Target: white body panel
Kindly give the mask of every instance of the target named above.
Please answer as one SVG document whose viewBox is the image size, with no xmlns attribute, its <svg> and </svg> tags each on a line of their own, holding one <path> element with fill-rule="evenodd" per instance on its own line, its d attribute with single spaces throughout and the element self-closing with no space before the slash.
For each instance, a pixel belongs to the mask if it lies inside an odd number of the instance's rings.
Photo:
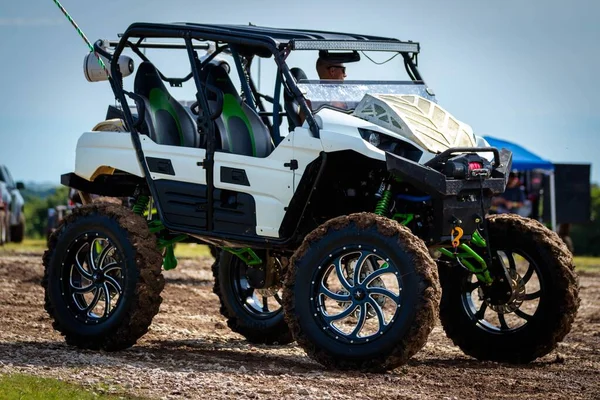
<svg viewBox="0 0 600 400">
<path fill-rule="evenodd" d="M 216 188 L 249 194 L 254 198 L 256 209 L 256 234 L 265 237 L 278 238 L 280 228 L 288 206 L 305 172 L 307 165 L 319 157 L 321 152 L 330 153 L 340 151 L 351 150 L 370 158 L 385 162 L 385 152 L 372 145 L 361 137 L 359 128 L 377 132 L 411 144 L 423 152 L 420 161 L 422 163 L 435 156 L 417 143 L 384 127 L 347 114 L 329 109 L 323 109 L 316 114 L 316 120 L 320 128 L 320 139 L 312 137 L 306 124 L 287 135 L 268 157 L 262 158 L 220 152 L 216 152 L 214 158 L 214 184 Z M 75 173 L 85 179 L 92 180 L 101 173 L 112 173 L 113 168 L 144 178 L 144 169 L 140 166 L 129 134 L 122 132 L 95 132 L 84 133 L 78 141 Z M 152 172 L 150 178 L 154 180 L 167 180 L 206 185 L 206 171 L 199 163 L 205 160 L 206 149 L 175 146 L 159 145 L 146 136 L 140 134 L 140 139 L 144 156 L 170 160 L 175 174 L 171 175 Z M 221 167 L 225 167 L 244 170 L 250 186 L 221 182 Z M 298 167 L 295 171 L 283 165 L 297 159 Z"/>
<path fill-rule="evenodd" d="M 137 156 L 129 134 L 120 132 L 85 132 L 79 139 L 77 144 L 75 173 L 81 177 L 88 180 L 93 180 L 95 172 L 101 167 L 110 167 L 121 170 L 140 177 L 144 177 L 144 173 L 142 168 L 139 164 Z"/>
<path fill-rule="evenodd" d="M 285 209 L 289 204 L 299 181 L 307 165 L 318 157 L 323 148 L 320 140 L 311 137 L 307 129 L 299 128 L 284 138 L 277 148 L 267 158 L 260 158 L 220 152 L 215 152 L 214 177 L 215 188 L 227 189 L 252 195 L 256 205 L 257 235 L 275 238 L 279 238 L 279 229 L 285 213 Z M 78 140 L 75 173 L 84 179 L 92 180 L 102 171 L 107 171 L 106 167 L 117 169 L 142 177 L 144 173 L 139 163 L 129 134 L 120 132 L 86 132 Z M 171 160 L 175 176 L 152 172 L 150 176 L 153 180 L 168 179 L 166 180 L 206 185 L 206 170 L 197 164 L 204 161 L 206 149 L 159 145 L 146 136 L 140 134 L 140 139 L 144 156 Z M 221 167 L 237 168 L 245 170 L 250 186 L 245 186 L 221 182 Z M 294 171 L 284 165 L 294 159 L 298 160 L 298 169 Z"/>
</svg>

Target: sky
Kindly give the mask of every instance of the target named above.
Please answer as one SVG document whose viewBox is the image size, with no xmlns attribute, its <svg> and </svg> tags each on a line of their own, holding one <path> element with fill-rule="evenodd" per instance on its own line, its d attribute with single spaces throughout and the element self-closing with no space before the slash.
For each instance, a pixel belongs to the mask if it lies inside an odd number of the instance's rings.
<svg viewBox="0 0 600 400">
<path fill-rule="evenodd" d="M 592 163 L 592 182 L 600 182 L 600 163 L 597 155 L 600 148 L 600 22 L 600 1 L 511 0 L 497 1 L 465 0 L 443 0 L 317 1 L 307 0 L 300 2 L 253 0 L 205 1 L 191 0 L 104 0 L 100 2 L 85 0 L 61 0 L 64 6 L 91 41 L 101 38 L 114 39 L 133 22 L 164 22 L 183 21 L 204 23 L 249 24 L 289 28 L 343 31 L 390 37 L 420 42 L 419 69 L 429 87 L 435 91 L 439 104 L 460 120 L 470 125 L 476 134 L 492 136 L 515 142 L 546 159 L 558 163 Z M 114 97 L 107 82 L 87 83 L 82 66 L 87 47 L 52 0 L 3 0 L 0 4 L 0 49 L 4 53 L 0 67 L 0 163 L 8 166 L 16 180 L 59 183 L 61 174 L 74 171 L 77 137 L 104 119 L 108 104 L 114 104 Z M 162 65 L 175 76 L 184 64 L 160 54 Z M 193 92 L 171 93 L 180 100 L 192 99 Z M 268 81 L 269 68 L 262 68 L 262 82 Z"/>
</svg>

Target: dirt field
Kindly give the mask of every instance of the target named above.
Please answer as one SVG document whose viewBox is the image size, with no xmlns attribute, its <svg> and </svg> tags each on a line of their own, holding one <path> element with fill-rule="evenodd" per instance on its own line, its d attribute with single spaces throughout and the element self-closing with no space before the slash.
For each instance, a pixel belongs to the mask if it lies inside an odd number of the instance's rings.
<svg viewBox="0 0 600 400">
<path fill-rule="evenodd" d="M 42 276 L 41 254 L 13 254 L 0 256 L 0 373 L 19 372 L 59 378 L 85 385 L 103 385 L 107 392 L 117 391 L 153 398 L 243 398 L 262 399 L 281 398 L 350 399 L 361 398 L 458 399 L 477 398 L 600 399 L 600 274 L 580 274 L 582 304 L 574 328 L 557 350 L 534 363 L 526 366 L 514 366 L 480 362 L 465 356 L 447 340 L 438 322 L 425 348 L 405 366 L 387 374 L 342 373 L 326 370 L 306 357 L 301 349 L 294 345 L 269 347 L 250 345 L 239 336 L 230 332 L 218 311 L 218 300 L 212 292 L 211 259 L 183 259 L 176 271 L 165 272 L 167 282 L 163 295 L 164 300 L 149 332 L 131 349 L 117 353 L 103 353 L 77 350 L 66 346 L 61 336 L 53 330 L 49 319 L 43 308 L 43 291 L 39 284 Z"/>
</svg>

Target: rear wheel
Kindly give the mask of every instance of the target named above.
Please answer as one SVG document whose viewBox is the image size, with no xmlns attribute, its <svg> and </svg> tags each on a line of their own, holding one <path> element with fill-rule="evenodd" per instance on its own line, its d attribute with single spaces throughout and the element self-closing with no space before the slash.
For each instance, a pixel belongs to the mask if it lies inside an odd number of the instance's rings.
<svg viewBox="0 0 600 400">
<path fill-rule="evenodd" d="M 221 306 L 219 311 L 227 319 L 227 323 L 231 330 L 242 335 L 250 342 L 262 344 L 286 344 L 294 341 L 285 321 L 281 304 L 282 291 L 279 284 L 272 287 L 263 289 L 255 289 L 251 284 L 251 279 L 247 277 L 249 268 L 240 258 L 226 251 L 220 251 L 217 260 L 213 265 L 214 286 L 213 291 L 219 298 Z"/>
<path fill-rule="evenodd" d="M 49 240 L 49 248 L 44 255 L 45 276 L 42 283 L 45 289 L 45 308 L 53 320 L 53 327 L 64 335 L 67 343 L 82 348 L 112 350 L 119 350 L 132 346 L 147 330 L 161 303 L 160 293 L 165 285 L 161 272 L 162 258 L 157 249 L 155 236 L 150 233 L 145 219 L 120 206 L 109 204 L 90 204 L 74 210 Z"/>
<path fill-rule="evenodd" d="M 573 260 L 571 254 L 556 233 L 552 232 L 536 221 L 515 215 L 503 214 L 489 217 L 489 237 L 494 262 L 502 263 L 508 270 L 511 278 L 512 294 L 507 301 L 499 302 L 484 292 L 480 284 L 472 274 L 460 268 L 440 265 L 439 269 L 442 288 L 442 299 L 440 307 L 440 319 L 448 337 L 467 354 L 479 359 L 515 363 L 529 362 L 552 351 L 570 330 L 579 304 L 577 279 L 573 271 Z"/>
<path fill-rule="evenodd" d="M 314 359 L 327 367 L 376 371 L 392 369 L 404 363 L 421 349 L 433 327 L 438 308 L 439 290 L 435 265 L 423 241 L 395 221 L 369 213 L 359 213 L 332 219 L 310 233 L 293 257 L 285 279 L 284 304 L 286 319 L 298 344 Z"/>
</svg>

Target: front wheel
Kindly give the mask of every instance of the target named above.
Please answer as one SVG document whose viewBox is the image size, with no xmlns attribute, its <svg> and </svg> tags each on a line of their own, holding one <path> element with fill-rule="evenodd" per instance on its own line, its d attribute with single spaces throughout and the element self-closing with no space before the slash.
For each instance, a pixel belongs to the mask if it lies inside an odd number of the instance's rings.
<svg viewBox="0 0 600 400">
<path fill-rule="evenodd" d="M 359 213 L 332 219 L 311 232 L 294 255 L 286 275 L 284 291 L 284 306 L 286 319 L 298 344 L 314 359 L 327 367 L 373 371 L 389 370 L 401 365 L 422 348 L 433 327 L 438 308 L 439 288 L 435 265 L 424 243 L 407 229 L 395 221 L 369 213 Z"/>
<path fill-rule="evenodd" d="M 507 301 L 497 301 L 484 291 L 474 275 L 458 267 L 440 264 L 439 269 L 442 288 L 442 298 L 440 306 L 440 319 L 448 337 L 467 354 L 481 360 L 516 363 L 527 363 L 552 351 L 570 330 L 579 304 L 577 279 L 573 271 L 573 260 L 571 254 L 556 233 L 552 232 L 536 221 L 515 215 L 502 214 L 489 217 L 489 237 L 493 260 L 508 269 L 511 280 L 512 294 Z"/>
</svg>

